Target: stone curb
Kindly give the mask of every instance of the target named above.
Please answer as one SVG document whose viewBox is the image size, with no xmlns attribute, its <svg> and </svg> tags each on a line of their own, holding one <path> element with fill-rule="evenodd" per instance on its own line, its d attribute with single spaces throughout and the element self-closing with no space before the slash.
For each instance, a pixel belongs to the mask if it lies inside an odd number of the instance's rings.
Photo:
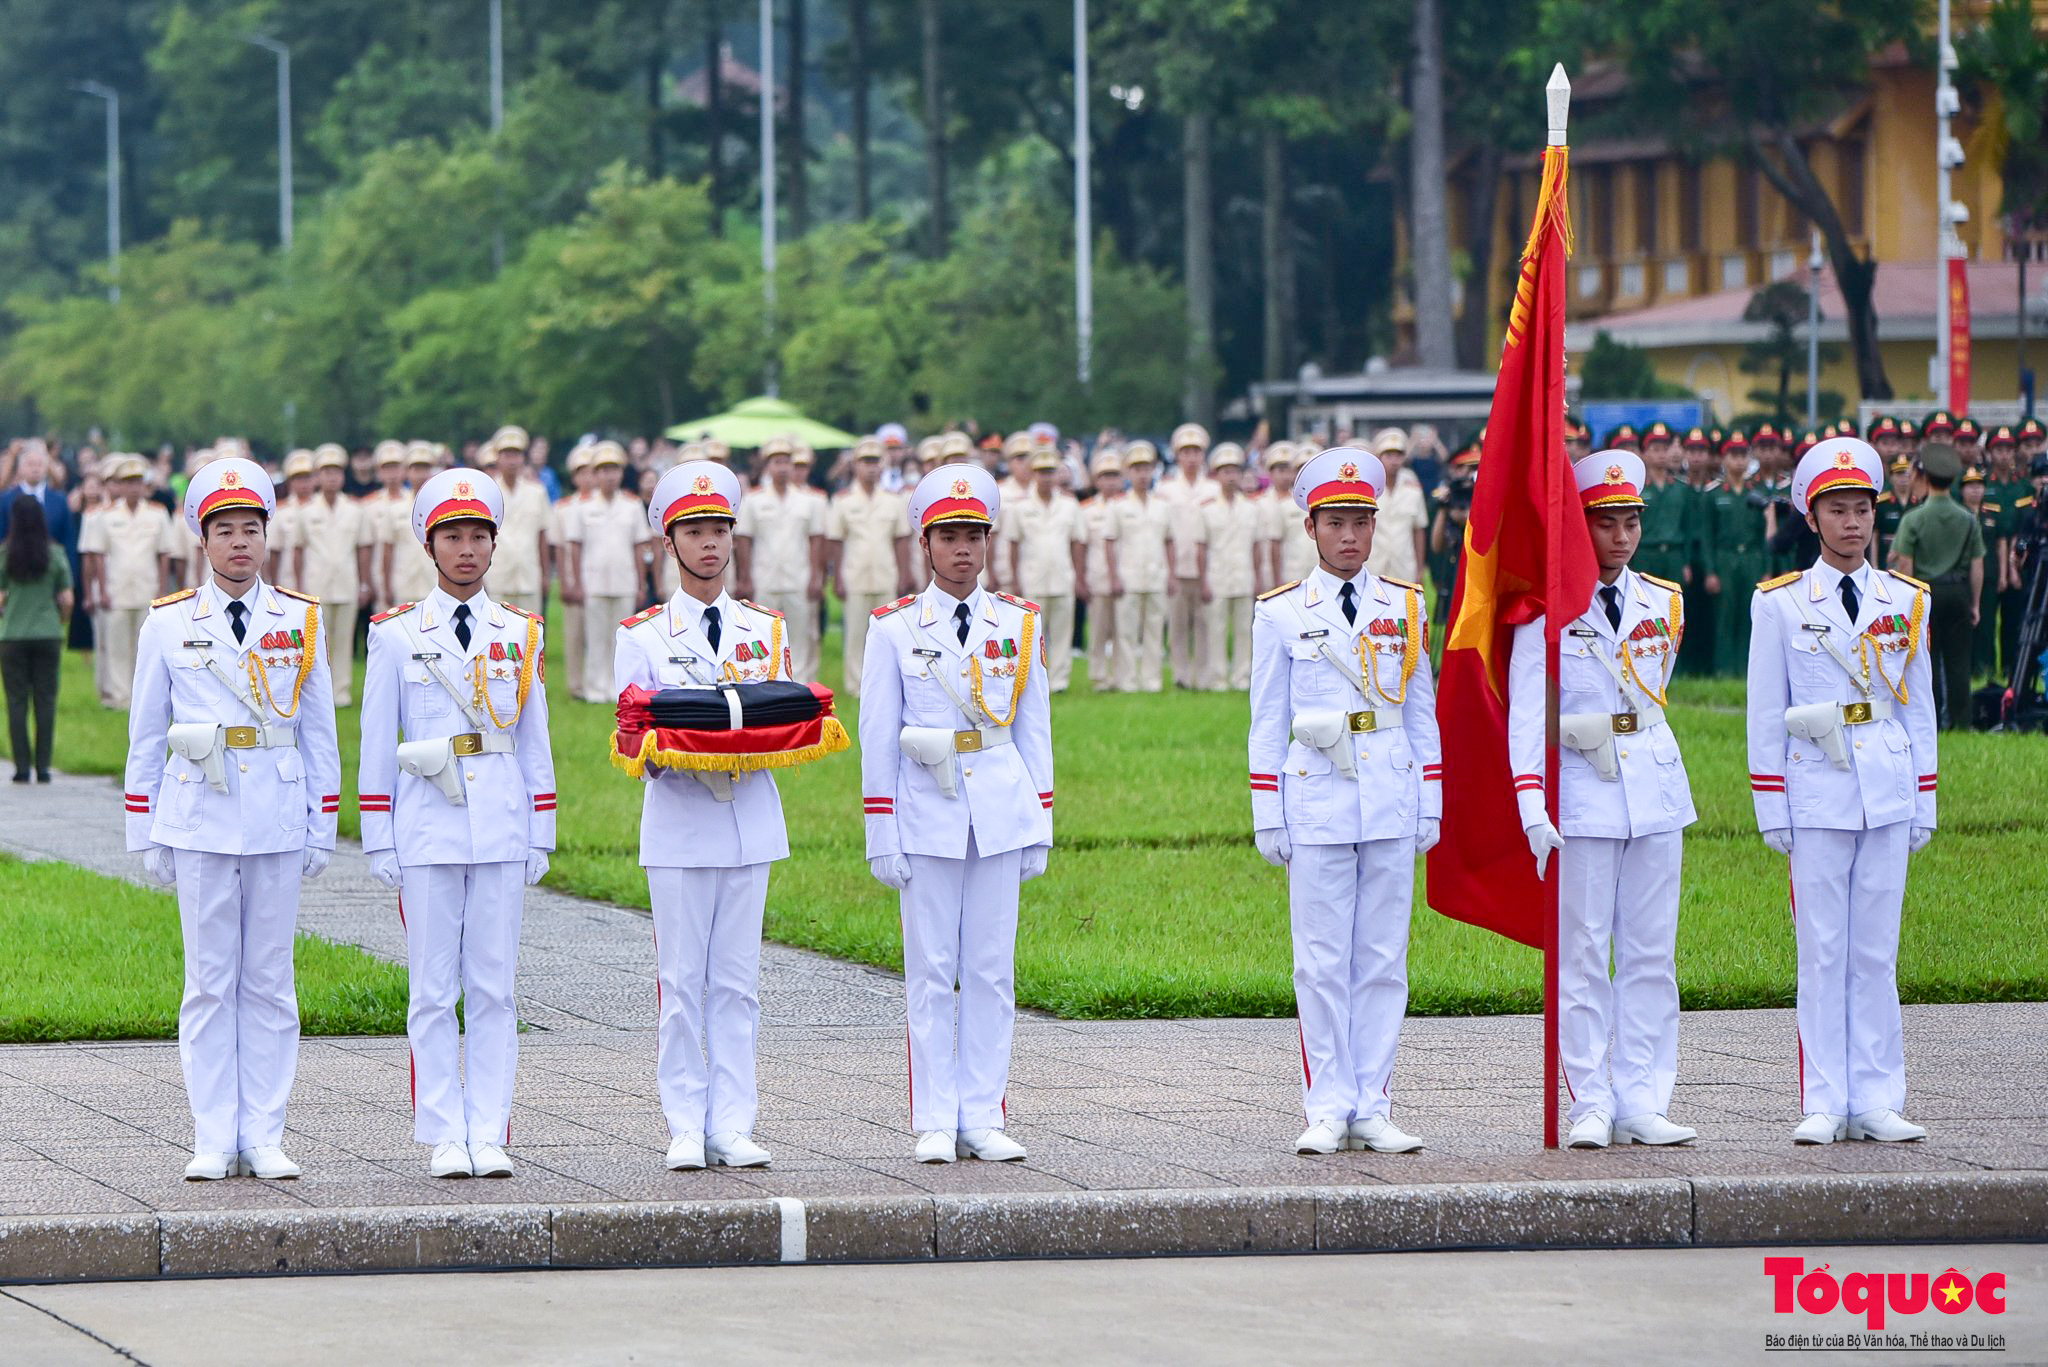
<svg viewBox="0 0 2048 1367">
<path fill-rule="evenodd" d="M 1653 1179 L 969 1196 L 897 1197 L 243 1211 L 0 1218 L 0 1283 L 451 1269 L 521 1269 L 1350 1251 L 1416 1251 L 1479 1248 L 1610 1248 L 1878 1242 L 1959 1242 L 2039 1239 L 2048 1228 L 2048 1172 Z"/>
</svg>

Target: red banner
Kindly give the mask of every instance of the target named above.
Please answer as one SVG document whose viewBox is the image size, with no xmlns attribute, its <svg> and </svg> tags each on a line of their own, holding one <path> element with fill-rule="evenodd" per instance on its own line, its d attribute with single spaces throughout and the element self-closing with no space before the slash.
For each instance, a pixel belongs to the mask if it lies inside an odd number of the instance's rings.
<svg viewBox="0 0 2048 1367">
<path fill-rule="evenodd" d="M 1949 316 L 1949 364 L 1947 408 L 1957 414 L 1967 413 L 1970 401 L 1971 359 L 1971 326 L 1969 293 L 1965 259 L 1952 257 L 1947 263 L 1947 275 L 1944 287 L 1948 290 Z"/>
<path fill-rule="evenodd" d="M 1480 926 L 1536 948 L 1544 944 L 1545 891 L 1521 835 L 1507 747 L 1507 675 L 1514 628 L 1547 613 L 1551 636 L 1590 602 L 1597 571 L 1562 433 L 1565 407 L 1565 279 L 1570 240 L 1565 147 L 1548 147 L 1534 228 L 1525 252 L 1502 355 L 1466 532 L 1465 556 L 1451 610 L 1438 692 L 1445 778 L 1442 840 L 1427 856 L 1427 904 L 1452 919 Z"/>
</svg>

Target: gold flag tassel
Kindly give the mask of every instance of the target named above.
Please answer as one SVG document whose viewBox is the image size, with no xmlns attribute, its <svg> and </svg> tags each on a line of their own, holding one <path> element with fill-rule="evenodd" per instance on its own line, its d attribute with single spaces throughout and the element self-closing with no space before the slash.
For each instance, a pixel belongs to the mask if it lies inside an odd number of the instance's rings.
<svg viewBox="0 0 2048 1367">
<path fill-rule="evenodd" d="M 820 740 L 812 745 L 788 751 L 741 755 L 686 752 L 659 748 L 656 730 L 644 732 L 637 753 L 624 753 L 616 729 L 611 737 L 611 763 L 636 779 L 644 776 L 647 765 L 677 771 L 739 773 L 798 767 L 849 749 L 852 743 L 842 723 L 834 715 L 823 718 Z"/>
</svg>

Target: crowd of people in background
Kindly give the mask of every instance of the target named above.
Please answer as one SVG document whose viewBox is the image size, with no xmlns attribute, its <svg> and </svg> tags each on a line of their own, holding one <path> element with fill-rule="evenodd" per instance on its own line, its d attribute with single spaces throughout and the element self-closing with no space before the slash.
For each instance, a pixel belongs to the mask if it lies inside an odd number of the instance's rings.
<svg viewBox="0 0 2048 1367">
<path fill-rule="evenodd" d="M 673 592 L 674 567 L 648 535 L 643 505 L 663 472 L 688 459 L 727 462 L 748 485 L 730 587 L 787 617 L 797 678 L 815 678 L 827 618 L 842 616 L 845 688 L 857 690 L 867 619 L 875 608 L 924 587 L 902 504 L 924 471 L 947 461 L 975 460 L 1001 481 L 1004 510 L 986 580 L 1043 606 L 1048 637 L 1073 646 L 1050 654 L 1049 683 L 1068 689 L 1079 657 L 1092 688 L 1131 692 L 1246 689 L 1253 601 L 1259 594 L 1306 575 L 1316 554 L 1291 500 L 1293 473 L 1310 455 L 1340 444 L 1371 450 L 1389 472 L 1371 556 L 1374 573 L 1434 589 L 1437 621 L 1446 618 L 1484 439 L 1483 429 L 1452 451 L 1430 425 L 1224 441 L 1187 422 L 1160 440 L 1108 430 L 1078 440 L 1043 422 L 1003 435 L 960 427 L 913 440 L 904 424 L 888 423 L 845 447 L 820 452 L 789 436 L 737 451 L 724 441 L 581 437 L 557 457 L 551 438 L 510 425 L 456 448 L 422 439 L 258 454 L 239 438 L 140 454 L 21 438 L 0 455 L 0 536 L 18 499 L 34 504 L 83 610 L 57 631 L 94 651 L 96 691 L 108 708 L 126 707 L 135 640 L 152 599 L 200 581 L 204 564 L 171 514 L 194 472 L 221 455 L 262 460 L 282 490 L 266 577 L 321 597 L 339 705 L 350 705 L 353 658 L 370 613 L 423 597 L 432 571 L 410 537 L 411 492 L 436 471 L 460 464 L 492 471 L 505 491 L 506 513 L 488 589 L 504 601 L 539 612 L 557 595 L 563 616 L 554 663 L 576 699 L 610 704 L 611 637 L 619 620 Z M 1935 638 L 1968 636 L 1967 653 L 1950 678 L 1967 681 L 2012 670 L 2024 606 L 2022 536 L 2048 472 L 2048 431 L 2037 420 L 1991 429 L 1940 411 L 1919 422 L 1882 416 L 1864 433 L 1891 467 L 1892 487 L 1880 501 L 1879 564 L 1921 573 L 1969 616 L 1932 623 Z M 1687 623 L 1680 663 L 1686 673 L 1741 675 L 1748 651 L 1748 591 L 1758 580 L 1813 561 L 1812 532 L 1790 512 L 1789 477 L 1800 454 L 1852 424 L 1797 434 L 1766 422 L 1747 429 L 1620 427 L 1600 435 L 1599 447 L 1636 451 L 1648 467 L 1642 568 L 1685 585 Z M 1946 536 L 1898 552 L 1906 512 L 1936 492 L 1954 497 L 1979 525 L 1953 556 Z M 54 693 L 54 664 L 9 666 L 10 716 Z M 1950 480 L 1931 479 L 1917 458 L 1931 447 L 1953 447 L 1961 468 Z M 1566 443 L 1574 460 L 1592 452 L 1596 433 L 1568 417 Z M 1967 708 L 1944 705 L 1949 724 L 1968 724 Z"/>
</svg>

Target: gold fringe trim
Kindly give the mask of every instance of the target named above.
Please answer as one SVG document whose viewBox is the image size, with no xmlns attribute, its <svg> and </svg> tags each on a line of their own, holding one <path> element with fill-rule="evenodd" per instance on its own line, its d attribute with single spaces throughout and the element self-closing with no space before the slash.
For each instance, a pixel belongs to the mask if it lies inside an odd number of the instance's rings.
<svg viewBox="0 0 2048 1367">
<path fill-rule="evenodd" d="M 635 778 L 642 778 L 648 765 L 677 771 L 738 773 L 797 767 L 849 749 L 852 743 L 841 721 L 830 715 L 824 719 L 819 743 L 791 751 L 744 755 L 696 754 L 659 749 L 655 730 L 644 733 L 638 754 L 627 755 L 620 751 L 619 733 L 614 729 L 611 744 L 611 764 Z"/>
</svg>

